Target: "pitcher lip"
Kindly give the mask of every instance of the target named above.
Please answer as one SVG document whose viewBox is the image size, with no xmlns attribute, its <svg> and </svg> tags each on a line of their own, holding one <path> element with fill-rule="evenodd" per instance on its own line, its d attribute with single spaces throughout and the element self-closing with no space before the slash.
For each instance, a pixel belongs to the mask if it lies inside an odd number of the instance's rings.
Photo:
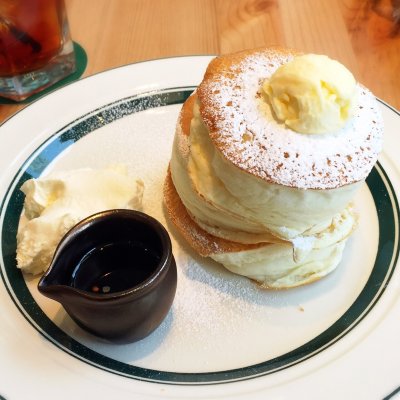
<svg viewBox="0 0 400 400">
<path fill-rule="evenodd" d="M 63 237 L 56 248 L 51 262 L 48 268 L 37 284 L 39 292 L 45 295 L 56 290 L 56 288 L 61 292 L 67 292 L 74 293 L 89 300 L 98 301 L 121 300 L 125 299 L 129 301 L 133 298 L 138 298 L 147 293 L 155 286 L 166 273 L 170 266 L 176 268 L 175 260 L 172 254 L 172 244 L 168 233 L 164 226 L 155 218 L 140 211 L 128 209 L 109 209 L 91 215 L 82 220 L 72 227 Z M 124 218 L 147 224 L 156 232 L 162 243 L 162 250 L 161 257 L 151 275 L 138 284 L 129 288 L 117 292 L 107 293 L 95 293 L 74 287 L 67 283 L 52 283 L 52 275 L 56 275 L 57 261 L 67 244 L 76 239 L 77 235 L 88 228 L 101 221 L 107 219 L 115 218 L 116 217 Z M 52 288 L 55 290 L 48 290 Z"/>
</svg>

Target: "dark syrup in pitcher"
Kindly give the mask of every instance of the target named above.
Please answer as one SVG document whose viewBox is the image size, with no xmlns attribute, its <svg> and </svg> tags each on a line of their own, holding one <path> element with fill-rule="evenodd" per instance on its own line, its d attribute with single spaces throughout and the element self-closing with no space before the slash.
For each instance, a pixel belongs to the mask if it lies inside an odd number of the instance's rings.
<svg viewBox="0 0 400 400">
<path fill-rule="evenodd" d="M 150 277 L 157 267 L 161 257 L 159 253 L 155 250 L 141 242 L 133 241 L 111 243 L 93 248 L 82 258 L 73 272 L 71 286 L 92 293 L 104 294 L 120 292 L 134 287 L 140 284 Z"/>
</svg>

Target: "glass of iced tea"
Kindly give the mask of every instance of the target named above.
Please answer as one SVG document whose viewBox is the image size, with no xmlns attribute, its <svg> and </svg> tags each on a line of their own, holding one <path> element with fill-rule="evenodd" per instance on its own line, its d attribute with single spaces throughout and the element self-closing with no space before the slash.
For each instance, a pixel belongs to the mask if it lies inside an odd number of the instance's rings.
<svg viewBox="0 0 400 400">
<path fill-rule="evenodd" d="M 20 101 L 38 92 L 60 80 L 75 71 L 75 57 L 65 9 L 64 0 L 0 0 L 0 96 Z"/>
</svg>

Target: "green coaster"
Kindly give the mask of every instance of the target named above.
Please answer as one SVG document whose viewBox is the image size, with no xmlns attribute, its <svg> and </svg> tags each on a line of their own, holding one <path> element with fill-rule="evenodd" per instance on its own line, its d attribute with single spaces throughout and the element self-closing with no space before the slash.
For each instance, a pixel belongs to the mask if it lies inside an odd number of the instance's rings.
<svg viewBox="0 0 400 400">
<path fill-rule="evenodd" d="M 38 93 L 36 93 L 29 97 L 24 100 L 18 102 L 7 98 L 0 97 L 0 105 L 5 104 L 26 104 L 31 102 L 37 99 L 42 96 L 47 94 L 54 90 L 74 81 L 79 79 L 82 75 L 86 68 L 87 64 L 87 55 L 84 49 L 77 43 L 73 42 L 74 51 L 76 60 L 76 68 L 75 72 Z"/>
</svg>

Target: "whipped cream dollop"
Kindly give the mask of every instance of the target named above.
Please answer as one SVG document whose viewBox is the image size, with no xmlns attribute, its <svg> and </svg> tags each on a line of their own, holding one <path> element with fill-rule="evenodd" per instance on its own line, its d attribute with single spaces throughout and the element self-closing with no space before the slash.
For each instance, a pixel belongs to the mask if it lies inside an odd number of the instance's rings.
<svg viewBox="0 0 400 400">
<path fill-rule="evenodd" d="M 331 59 L 324 55 L 308 54 L 296 57 L 291 61 L 279 67 L 275 73 L 263 83 L 263 89 L 269 99 L 277 119 L 283 122 L 290 128 L 300 133 L 313 134 L 330 133 L 340 130 L 354 114 L 357 102 L 356 82 L 351 72 L 339 62 Z"/>
<path fill-rule="evenodd" d="M 97 212 L 116 208 L 141 209 L 144 186 L 142 181 L 129 176 L 126 166 L 119 165 L 103 169 L 91 169 L 87 168 L 53 173 L 46 177 L 28 180 L 22 185 L 21 190 L 25 195 L 24 209 L 21 218 L 17 235 L 17 266 L 24 271 L 34 274 L 40 273 L 48 268 L 57 245 L 66 232 L 81 220 Z"/>
</svg>

